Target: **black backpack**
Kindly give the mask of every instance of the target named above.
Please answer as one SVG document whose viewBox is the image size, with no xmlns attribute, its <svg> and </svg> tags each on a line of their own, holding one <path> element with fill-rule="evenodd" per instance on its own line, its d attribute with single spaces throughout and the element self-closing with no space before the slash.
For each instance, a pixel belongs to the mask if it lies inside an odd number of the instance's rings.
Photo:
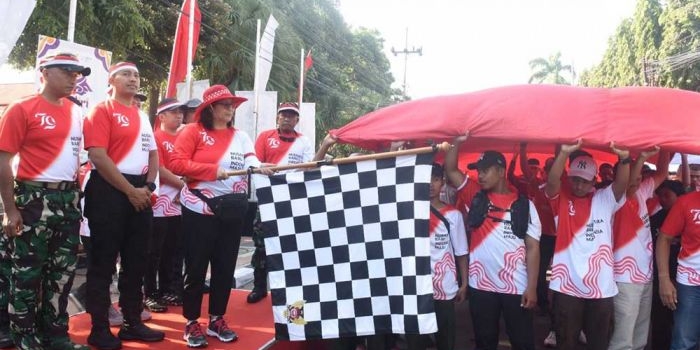
<svg viewBox="0 0 700 350">
<path fill-rule="evenodd" d="M 511 228 L 515 236 L 521 239 L 525 238 L 529 222 L 529 200 L 525 195 L 519 194 L 517 200 L 512 204 L 510 208 L 500 208 L 493 205 L 489 199 L 486 191 L 482 190 L 476 193 L 472 200 L 467 220 L 467 225 L 470 230 L 480 227 L 487 217 L 496 222 L 506 222 L 511 224 Z M 505 212 L 510 212 L 510 220 L 505 220 L 488 215 L 490 211 Z"/>
</svg>

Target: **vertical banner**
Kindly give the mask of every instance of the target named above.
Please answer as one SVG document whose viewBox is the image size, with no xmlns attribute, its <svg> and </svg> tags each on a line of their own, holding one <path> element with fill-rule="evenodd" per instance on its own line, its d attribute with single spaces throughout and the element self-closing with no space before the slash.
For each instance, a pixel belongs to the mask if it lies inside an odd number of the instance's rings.
<svg viewBox="0 0 700 350">
<path fill-rule="evenodd" d="M 278 23 L 275 18 L 271 14 L 266 25 L 265 30 L 260 41 L 260 51 L 258 59 L 260 60 L 259 67 L 258 76 L 255 82 L 254 90 L 260 92 L 265 91 L 272 67 L 275 33 L 278 26 Z"/>
<path fill-rule="evenodd" d="M 36 4 L 36 0 L 6 0 L 0 2 L 0 13 L 4 14 L 2 19 L 3 23 L 0 33 L 0 65 L 5 63 L 17 40 L 23 31 L 26 24 L 33 11 Z"/>
<path fill-rule="evenodd" d="M 80 77 L 77 83 L 73 96 L 80 101 L 85 112 L 98 103 L 106 100 L 108 96 L 106 92 L 108 87 L 109 67 L 111 63 L 112 52 L 79 44 L 47 36 L 40 35 L 39 38 L 36 63 L 35 65 L 36 77 L 35 83 L 38 91 L 41 85 L 41 75 L 38 69 L 39 63 L 42 58 L 64 52 L 71 53 L 77 56 L 81 64 L 91 68 L 91 74 L 87 77 Z"/>
</svg>

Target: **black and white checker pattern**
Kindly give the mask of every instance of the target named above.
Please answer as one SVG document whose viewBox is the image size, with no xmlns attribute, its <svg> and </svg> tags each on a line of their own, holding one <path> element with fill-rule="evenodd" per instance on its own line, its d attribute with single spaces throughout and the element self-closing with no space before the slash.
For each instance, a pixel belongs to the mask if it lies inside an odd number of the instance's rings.
<svg viewBox="0 0 700 350">
<path fill-rule="evenodd" d="M 261 217 L 266 229 L 265 241 L 276 333 L 276 339 L 295 340 L 368 335 L 386 333 L 433 333 L 437 331 L 433 305 L 429 236 L 429 190 L 433 153 L 378 160 L 373 160 L 335 166 L 324 166 L 320 170 L 254 177 Z"/>
</svg>

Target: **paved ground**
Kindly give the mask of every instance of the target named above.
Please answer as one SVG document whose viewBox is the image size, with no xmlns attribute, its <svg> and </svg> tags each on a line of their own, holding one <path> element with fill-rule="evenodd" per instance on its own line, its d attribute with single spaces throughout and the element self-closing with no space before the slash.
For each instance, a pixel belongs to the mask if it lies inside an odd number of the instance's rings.
<svg viewBox="0 0 700 350">
<path fill-rule="evenodd" d="M 248 237 L 243 237 L 238 257 L 236 275 L 236 288 L 249 290 L 252 289 L 252 269 L 250 266 L 250 261 L 253 251 L 253 245 L 252 240 Z M 469 349 L 473 348 L 473 343 L 472 320 L 469 314 L 468 303 L 465 302 L 457 306 L 457 338 L 456 349 Z M 547 318 L 543 316 L 537 316 L 535 319 L 535 333 L 538 349 L 547 349 L 541 345 L 544 338 L 545 338 L 549 329 L 549 323 Z M 69 314 L 75 314 L 84 311 L 83 307 L 72 297 L 68 304 Z M 508 343 L 504 325 L 502 323 L 501 330 L 501 338 L 499 350 L 511 349 L 510 344 Z M 85 281 L 85 274 L 86 270 L 83 268 L 77 270 L 73 291 Z M 112 288 L 112 297 L 113 301 L 117 301 L 118 295 L 115 284 Z"/>
</svg>

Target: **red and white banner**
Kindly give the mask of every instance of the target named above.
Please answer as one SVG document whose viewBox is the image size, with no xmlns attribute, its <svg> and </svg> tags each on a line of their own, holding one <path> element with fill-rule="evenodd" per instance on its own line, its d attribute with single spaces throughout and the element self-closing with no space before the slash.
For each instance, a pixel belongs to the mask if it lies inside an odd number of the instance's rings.
<svg viewBox="0 0 700 350">
<path fill-rule="evenodd" d="M 174 41 L 167 87 L 166 97 L 176 97 L 177 93 L 177 84 L 183 81 L 191 70 L 190 66 L 195 54 L 199 38 L 201 19 L 201 14 L 198 6 L 196 0 L 185 0 L 180 13 Z M 193 12 L 194 16 L 189 15 Z"/>
</svg>

